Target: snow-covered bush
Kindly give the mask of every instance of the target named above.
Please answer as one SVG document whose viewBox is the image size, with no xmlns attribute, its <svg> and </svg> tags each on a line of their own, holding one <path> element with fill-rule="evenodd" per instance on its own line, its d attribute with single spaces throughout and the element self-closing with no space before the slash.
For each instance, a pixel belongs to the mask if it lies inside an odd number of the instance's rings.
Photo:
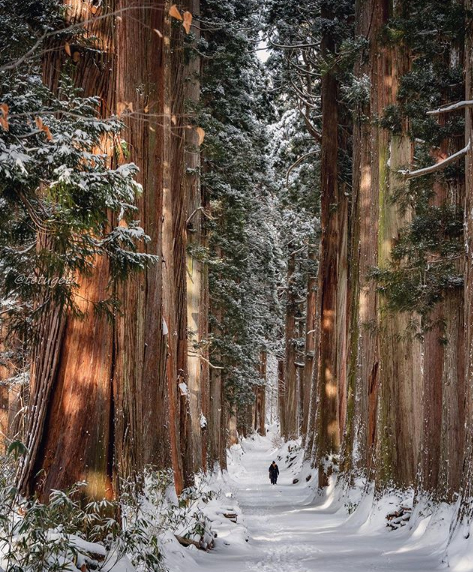
<svg viewBox="0 0 473 572">
<path fill-rule="evenodd" d="M 177 543 L 176 538 L 188 540 L 190 544 L 206 549 L 213 547 L 214 533 L 204 507 L 217 496 L 203 477 L 197 486 L 185 490 L 179 499 L 175 496 L 172 473 L 168 471 L 158 472 L 148 469 L 141 475 L 122 483 L 120 499 L 116 501 L 108 500 L 85 502 L 83 492 L 86 483 L 78 483 L 68 491 L 52 491 L 48 504 L 35 499 L 24 499 L 13 484 L 16 468 L 12 455 L 24 452 L 20 443 L 14 443 L 8 455 L 0 458 L 0 572 L 44 572 L 101 570 L 106 571 L 153 572 L 166 570 L 165 554 L 167 545 L 171 542 Z"/>
<path fill-rule="evenodd" d="M 9 455 L 1 458 L 0 489 L 0 570 L 7 572 L 38 572 L 68 570 L 84 570 L 100 569 L 100 561 L 105 561 L 107 553 L 104 542 L 120 534 L 118 523 L 112 516 L 117 508 L 116 504 L 105 500 L 99 503 L 82 504 L 81 490 L 85 483 L 79 483 L 67 491 L 52 491 L 48 504 L 42 503 L 35 499 L 24 499 L 14 485 L 16 466 Z M 16 452 L 22 447 L 15 442 L 10 448 L 10 452 Z"/>
</svg>

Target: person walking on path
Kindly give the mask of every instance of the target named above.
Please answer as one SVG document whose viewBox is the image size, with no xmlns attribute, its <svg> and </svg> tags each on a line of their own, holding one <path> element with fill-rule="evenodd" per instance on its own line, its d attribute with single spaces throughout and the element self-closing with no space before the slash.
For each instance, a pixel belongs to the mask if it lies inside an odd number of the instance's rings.
<svg viewBox="0 0 473 572">
<path fill-rule="evenodd" d="M 273 461 L 270 466 L 269 469 L 269 477 L 272 485 L 276 485 L 279 473 L 279 469 L 275 461 Z"/>
</svg>

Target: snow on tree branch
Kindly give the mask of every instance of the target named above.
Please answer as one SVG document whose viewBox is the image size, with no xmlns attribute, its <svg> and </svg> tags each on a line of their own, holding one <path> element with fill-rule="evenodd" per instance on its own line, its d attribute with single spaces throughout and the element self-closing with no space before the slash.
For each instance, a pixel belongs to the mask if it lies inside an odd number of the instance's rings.
<svg viewBox="0 0 473 572">
<path fill-rule="evenodd" d="M 447 105 L 427 112 L 427 115 L 438 115 L 449 112 L 470 107 L 473 107 L 473 100 L 466 100 Z"/>
<path fill-rule="evenodd" d="M 470 149 L 471 145 L 471 140 L 465 147 L 452 155 L 441 161 L 431 166 L 412 171 L 406 170 L 397 171 L 406 179 L 412 179 L 439 171 L 443 169 L 450 164 L 460 159 L 467 154 Z"/>
<path fill-rule="evenodd" d="M 277 43 L 269 39 L 269 42 L 270 46 L 275 48 L 282 49 L 299 49 L 316 48 L 320 47 L 318 43 L 310 43 L 288 44 L 283 44 Z"/>
</svg>

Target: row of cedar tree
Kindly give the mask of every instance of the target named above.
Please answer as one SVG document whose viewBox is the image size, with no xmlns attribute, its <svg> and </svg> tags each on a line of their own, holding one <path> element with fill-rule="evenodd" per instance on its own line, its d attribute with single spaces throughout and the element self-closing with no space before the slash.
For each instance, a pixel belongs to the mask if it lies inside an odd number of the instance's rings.
<svg viewBox="0 0 473 572">
<path fill-rule="evenodd" d="M 47 500 L 51 491 L 86 481 L 85 494 L 95 499 L 120 497 L 121 483 L 148 468 L 173 471 L 177 493 L 193 483 L 198 470 L 226 465 L 227 425 L 236 440 L 236 409 L 241 409 L 240 431 L 252 428 L 252 397 L 258 393 L 257 423 L 264 431 L 264 388 L 252 389 L 259 376 L 263 318 L 255 318 L 259 301 L 268 297 L 261 277 L 270 261 L 261 255 L 271 236 L 262 240 L 247 228 L 257 209 L 264 209 L 270 195 L 256 192 L 263 163 L 264 140 L 257 118 L 258 97 L 248 97 L 261 81 L 255 50 L 255 3 L 191 1 L 177 5 L 153 0 L 65 1 L 29 0 L 21 6 L 6 0 L 1 27 L 6 50 L 0 65 L 3 82 L 1 99 L 1 233 L 0 286 L 2 293 L 1 333 L 2 429 L 5 450 L 25 452 L 18 473 L 20 492 Z M 28 176 L 39 147 L 38 178 Z M 76 286 L 56 282 L 60 278 L 75 279 Z M 142 192 L 129 182 L 135 174 Z M 103 198 L 95 202 L 92 189 Z"/>
<path fill-rule="evenodd" d="M 111 161 L 135 163 L 139 169 L 137 179 L 144 190 L 137 200 L 138 217 L 150 240 L 141 246 L 147 253 L 159 256 L 160 262 L 128 276 L 118 287 L 119 310 L 111 321 L 109 314 L 94 312 L 94 307 L 107 298 L 111 274 L 107 256 L 97 257 L 92 273 L 81 277 L 75 303 L 81 314 L 62 311 L 61 306 L 42 314 L 32 358 L 25 439 L 28 452 L 19 475 L 20 489 L 29 495 L 35 491 L 46 500 L 52 489 L 64 489 L 79 481 L 87 481 L 86 495 L 93 498 L 114 498 L 120 491 L 120 480 L 151 466 L 158 470 L 173 468 L 177 492 L 192 482 L 192 474 L 216 461 L 225 462 L 223 389 L 221 371 L 217 367 L 210 377 L 208 350 L 197 343 L 208 338 L 208 275 L 199 258 L 189 255 L 188 244 L 205 244 L 202 223 L 205 204 L 198 176 L 200 164 L 199 147 L 205 132 L 189 121 L 184 102 L 197 103 L 200 96 L 200 58 L 184 59 L 184 41 L 189 29 L 180 25 L 184 13 L 188 27 L 190 13 L 197 23 L 192 35 L 199 39 L 199 0 L 192 0 L 178 9 L 169 3 L 114 0 L 103 2 L 65 1 L 68 33 L 56 42 L 54 34 L 43 53 L 43 81 L 56 91 L 64 68 L 74 61 L 73 79 L 84 96 L 99 96 L 102 117 L 120 116 L 124 126 L 120 153 L 110 147 Z M 11 423 L 11 411 L 3 429 Z M 8 377 L 8 367 L 2 372 Z"/>
<path fill-rule="evenodd" d="M 357 2 L 313 1 L 307 11 L 297 3 L 272 1 L 263 7 L 275 54 L 291 65 L 303 87 L 290 94 L 302 110 L 316 150 L 307 160 L 318 163 L 320 202 L 313 212 L 320 215 L 320 246 L 307 250 L 307 256 L 318 260 L 318 276 L 308 273 L 306 297 L 286 295 L 285 356 L 279 356 L 279 415 L 283 437 L 296 438 L 302 434 L 307 454 L 319 469 L 319 486 L 325 486 L 334 468 L 375 481 L 381 490 L 386 486 L 411 487 L 449 502 L 460 492 L 464 510 L 469 511 L 473 465 L 473 227 L 472 68 L 473 8 L 469 2 L 362 0 Z M 173 469 L 177 492 L 192 481 L 192 474 L 217 462 L 225 468 L 225 448 L 235 437 L 235 428 L 264 431 L 264 388 L 255 390 L 256 398 L 236 420 L 216 350 L 211 357 L 207 341 L 215 325 L 209 322 L 208 266 L 195 253 L 206 246 L 205 216 L 211 217 L 204 186 L 200 185 L 201 158 L 199 148 L 204 132 L 189 124 L 187 104 L 211 97 L 200 84 L 206 57 L 184 58 L 185 32 L 170 5 L 162 2 L 135 4 L 113 0 L 103 5 L 71 0 L 67 17 L 74 21 L 89 20 L 84 29 L 99 45 L 84 41 L 74 77 L 85 93 L 101 96 L 103 115 L 121 113 L 130 160 L 138 165 L 143 194 L 138 200 L 139 220 L 152 241 L 145 247 L 163 261 L 127 278 L 119 288 L 120 311 L 112 322 L 90 311 L 81 319 L 54 312 L 43 317 L 42 331 L 31 369 L 27 445 L 29 452 L 21 477 L 22 489 L 43 494 L 87 479 L 89 496 L 99 497 L 116 495 L 120 477 L 151 466 Z M 109 277 L 106 258 L 97 260 L 93 274 L 81 280 L 78 302 L 84 311 L 103 298 Z M 53 89 L 67 50 L 48 50 L 43 66 L 45 80 Z M 200 37 L 199 0 L 190 0 L 177 8 L 193 15 L 195 41 Z M 298 263 L 289 248 L 287 270 L 288 285 Z M 304 352 L 299 349 L 301 312 L 305 315 Z M 447 112 L 438 108 L 460 100 L 466 101 Z M 415 171 L 436 163 L 433 174 Z M 222 304 L 212 315 L 224 321 Z"/>
</svg>

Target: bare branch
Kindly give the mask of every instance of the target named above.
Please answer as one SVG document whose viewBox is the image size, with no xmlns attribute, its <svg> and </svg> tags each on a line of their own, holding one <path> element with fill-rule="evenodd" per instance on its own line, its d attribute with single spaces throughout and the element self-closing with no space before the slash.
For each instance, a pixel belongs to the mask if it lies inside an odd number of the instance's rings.
<svg viewBox="0 0 473 572">
<path fill-rule="evenodd" d="M 197 352 L 188 351 L 188 355 L 197 357 L 209 365 L 210 368 L 217 370 L 221 370 L 225 369 L 225 368 L 221 366 L 217 366 L 213 364 L 201 354 Z"/>
<path fill-rule="evenodd" d="M 306 106 L 314 109 L 318 109 L 319 107 L 315 102 L 311 102 L 307 100 L 305 95 L 295 84 L 292 78 L 290 78 L 290 81 L 291 85 L 299 98 Z M 310 97 L 311 97 L 310 94 L 306 94 Z"/>
<path fill-rule="evenodd" d="M 428 111 L 426 115 L 439 115 L 445 113 L 462 109 L 470 107 L 473 107 L 473 100 L 466 100 L 455 103 L 446 105 L 434 110 Z"/>
<path fill-rule="evenodd" d="M 322 140 L 322 137 L 320 133 L 313 124 L 310 120 L 308 116 L 308 111 L 304 112 L 300 107 L 299 110 L 304 120 L 307 129 L 309 133 L 317 142 L 321 144 Z"/>
<path fill-rule="evenodd" d="M 289 177 L 292 171 L 309 156 L 318 154 L 320 152 L 318 151 L 311 151 L 298 158 L 290 167 L 287 172 L 286 177 L 286 186 L 289 186 Z"/>
<path fill-rule="evenodd" d="M 283 49 L 300 49 L 311 48 L 315 48 L 319 47 L 319 44 L 315 43 L 301 44 L 290 45 L 278 44 L 269 39 L 269 42 L 272 47 Z"/>
<path fill-rule="evenodd" d="M 289 62 L 291 67 L 299 71 L 302 75 L 309 76 L 313 76 L 319 79 L 321 78 L 321 74 L 319 72 L 311 71 L 307 69 L 305 69 L 299 65 L 291 61 L 292 62 Z"/>
<path fill-rule="evenodd" d="M 439 171 L 443 169 L 450 164 L 460 159 L 466 155 L 469 151 L 471 147 L 471 140 L 464 148 L 443 160 L 431 166 L 420 169 L 413 171 L 404 170 L 398 171 L 404 178 L 408 180 L 429 174 Z"/>
</svg>

